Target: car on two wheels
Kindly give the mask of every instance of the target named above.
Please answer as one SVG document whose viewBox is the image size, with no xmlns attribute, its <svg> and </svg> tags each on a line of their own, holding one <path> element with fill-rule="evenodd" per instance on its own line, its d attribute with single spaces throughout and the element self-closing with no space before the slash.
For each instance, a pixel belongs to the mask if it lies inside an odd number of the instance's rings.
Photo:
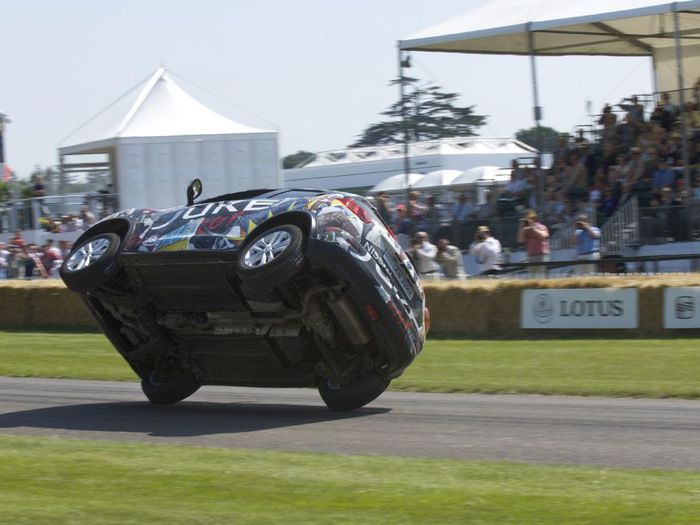
<svg viewBox="0 0 700 525">
<path fill-rule="evenodd" d="M 361 196 L 334 191 L 298 190 L 254 190 L 229 194 L 195 202 L 203 187 L 197 179 L 187 189 L 187 205 L 164 210 L 134 209 L 120 211 L 95 224 L 78 239 L 59 272 L 67 287 L 79 293 L 111 342 L 141 380 L 142 391 L 153 404 L 172 404 L 192 395 L 201 385 L 228 385 L 270 387 L 315 387 L 331 410 L 352 410 L 373 401 L 422 351 L 429 323 L 422 287 L 412 263 L 370 203 Z"/>
</svg>

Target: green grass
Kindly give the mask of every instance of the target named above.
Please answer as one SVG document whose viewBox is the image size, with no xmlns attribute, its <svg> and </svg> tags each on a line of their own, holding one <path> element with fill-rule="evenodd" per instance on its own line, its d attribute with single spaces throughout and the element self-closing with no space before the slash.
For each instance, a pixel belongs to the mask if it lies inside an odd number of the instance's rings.
<svg viewBox="0 0 700 525">
<path fill-rule="evenodd" d="M 393 389 L 436 392 L 529 393 L 576 395 L 662 397 L 700 398 L 700 341 L 696 339 L 670 339 L 582 339 L 560 340 L 437 340 L 429 341 L 424 351 L 398 380 L 392 383 Z"/>
<path fill-rule="evenodd" d="M 392 383 L 392 389 L 439 392 L 530 393 L 584 395 L 700 398 L 700 345 L 697 339 L 675 339 L 505 340 L 430 340 L 424 351 L 400 378 Z M 48 377 L 114 380 L 135 380 L 135 375 L 102 335 L 34 332 L 0 332 L 0 375 L 27 377 Z"/>
<path fill-rule="evenodd" d="M 692 472 L 532 466 L 520 464 L 386 457 L 349 456 L 156 445 L 9 436 L 0 436 L 0 516 L 3 523 L 22 524 L 205 524 L 393 524 L 558 525 L 697 524 L 700 513 L 700 474 Z"/>
</svg>

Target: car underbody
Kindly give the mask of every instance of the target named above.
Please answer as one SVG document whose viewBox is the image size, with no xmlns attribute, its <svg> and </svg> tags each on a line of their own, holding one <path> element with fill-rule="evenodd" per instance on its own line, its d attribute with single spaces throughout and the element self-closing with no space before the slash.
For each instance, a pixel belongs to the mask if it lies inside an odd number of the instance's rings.
<svg viewBox="0 0 700 525">
<path fill-rule="evenodd" d="M 316 385 L 319 380 L 325 379 L 343 385 L 372 371 L 389 373 L 387 360 L 376 346 L 371 333 L 360 318 L 346 283 L 340 282 L 327 272 L 307 268 L 293 279 L 273 289 L 246 289 L 235 275 L 230 255 L 218 253 L 203 260 L 182 254 L 169 254 L 168 261 L 158 264 L 153 257 L 125 256 L 120 259 L 122 270 L 112 281 L 87 296 L 86 301 L 103 325 L 109 338 L 139 376 L 143 378 L 156 369 L 162 377 L 184 369 L 191 370 L 202 384 L 279 387 Z"/>
</svg>

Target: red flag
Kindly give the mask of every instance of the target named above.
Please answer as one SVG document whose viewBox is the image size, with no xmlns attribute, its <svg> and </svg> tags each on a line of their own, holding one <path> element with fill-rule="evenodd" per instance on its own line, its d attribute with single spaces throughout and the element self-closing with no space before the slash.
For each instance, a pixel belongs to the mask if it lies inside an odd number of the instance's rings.
<svg viewBox="0 0 700 525">
<path fill-rule="evenodd" d="M 12 174 L 12 171 L 9 165 L 5 164 L 3 168 L 2 180 L 5 182 L 9 182 L 11 178 Z"/>
</svg>

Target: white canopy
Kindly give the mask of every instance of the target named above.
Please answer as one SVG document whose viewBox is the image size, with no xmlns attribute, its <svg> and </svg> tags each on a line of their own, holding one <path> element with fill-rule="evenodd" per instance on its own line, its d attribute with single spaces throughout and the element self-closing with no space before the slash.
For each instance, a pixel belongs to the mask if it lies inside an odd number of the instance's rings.
<svg viewBox="0 0 700 525">
<path fill-rule="evenodd" d="M 482 3 L 464 14 L 404 38 L 398 43 L 402 50 L 412 50 L 488 54 L 537 55 L 541 56 L 580 55 L 653 56 L 659 90 L 677 89 L 674 14 L 678 15 L 680 44 L 683 48 L 683 67 L 686 72 L 683 88 L 692 86 L 700 69 L 700 0 L 681 1 L 672 3 L 655 0 L 491 0 Z"/>
<path fill-rule="evenodd" d="M 475 183 L 481 181 L 497 181 L 508 180 L 509 177 L 512 170 L 509 168 L 503 168 L 495 166 L 478 166 L 469 169 L 459 176 L 453 179 L 449 185 L 453 187 L 463 186 Z"/>
<path fill-rule="evenodd" d="M 127 112 L 118 116 L 105 126 L 91 129 L 89 124 L 68 137 L 60 148 L 63 154 L 85 153 L 92 149 L 111 145 L 114 139 L 189 136 L 236 135 L 245 134 L 276 133 L 271 130 L 263 130 L 247 126 L 229 119 L 215 112 L 194 98 L 180 87 L 164 68 L 159 68 L 143 86 L 139 94 Z"/>
<path fill-rule="evenodd" d="M 393 192 L 404 191 L 411 188 L 425 176 L 417 173 L 411 173 L 407 175 L 403 172 L 402 174 L 398 174 L 388 177 L 373 187 L 370 191 L 370 193 L 388 192 Z M 408 187 L 406 183 L 408 177 Z"/>
<path fill-rule="evenodd" d="M 451 169 L 445 169 L 441 170 L 438 170 L 427 173 L 424 177 L 412 186 L 415 189 L 440 188 L 450 184 L 455 178 L 461 175 L 464 171 Z"/>
</svg>

